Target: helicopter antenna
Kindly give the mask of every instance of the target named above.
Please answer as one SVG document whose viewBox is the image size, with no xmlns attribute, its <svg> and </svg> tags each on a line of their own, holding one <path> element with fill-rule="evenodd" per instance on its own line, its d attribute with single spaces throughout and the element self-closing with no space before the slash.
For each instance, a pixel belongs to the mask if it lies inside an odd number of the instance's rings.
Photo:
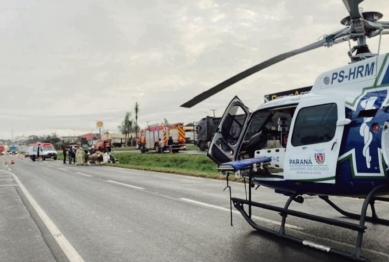
<svg viewBox="0 0 389 262">
<path fill-rule="evenodd" d="M 363 10 L 359 8 L 359 4 L 364 0 L 342 0 L 349 14 L 350 15 L 341 20 L 341 24 L 347 27 L 329 34 L 326 34 L 316 42 L 294 50 L 278 55 L 256 65 L 234 76 L 207 90 L 181 105 L 181 107 L 190 108 L 230 86 L 244 79 L 249 76 L 284 60 L 299 54 L 307 52 L 320 47 L 327 47 L 347 41 L 353 40 L 358 43 L 354 46 L 352 48 L 350 42 L 348 54 L 352 63 L 366 59 L 377 55 L 370 52 L 366 39 L 371 38 L 378 35 L 389 34 L 389 22 L 379 21 L 383 16 L 380 12 L 362 12 Z"/>
<path fill-rule="evenodd" d="M 377 54 L 381 53 L 380 52 L 380 50 L 382 35 L 382 31 L 384 30 L 380 30 L 379 40 Z"/>
</svg>

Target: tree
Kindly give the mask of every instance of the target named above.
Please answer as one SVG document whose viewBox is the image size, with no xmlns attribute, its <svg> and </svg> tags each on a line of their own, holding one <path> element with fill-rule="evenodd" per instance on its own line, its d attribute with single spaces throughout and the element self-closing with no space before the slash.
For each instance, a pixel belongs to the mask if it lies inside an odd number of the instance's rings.
<svg viewBox="0 0 389 262">
<path fill-rule="evenodd" d="M 135 104 L 135 135 L 137 139 L 138 133 L 138 123 L 137 125 L 139 110 L 139 106 L 137 101 Z"/>
<path fill-rule="evenodd" d="M 131 113 L 127 111 L 124 119 L 122 123 L 118 128 L 121 133 L 125 135 L 125 145 L 128 145 L 128 138 L 129 134 L 133 131 L 133 121 L 131 118 Z M 132 136 L 131 139 L 132 141 Z"/>
<path fill-rule="evenodd" d="M 167 126 L 169 125 L 169 123 L 167 119 L 165 117 L 163 123 L 163 124 Z"/>
</svg>

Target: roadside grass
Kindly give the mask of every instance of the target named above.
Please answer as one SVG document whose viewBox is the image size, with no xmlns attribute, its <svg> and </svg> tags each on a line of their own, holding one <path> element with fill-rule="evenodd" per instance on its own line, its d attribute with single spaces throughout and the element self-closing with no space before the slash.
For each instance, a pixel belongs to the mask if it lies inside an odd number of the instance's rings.
<svg viewBox="0 0 389 262">
<path fill-rule="evenodd" d="M 199 149 L 196 145 L 190 144 L 186 144 L 186 150 L 199 150 Z"/>
<path fill-rule="evenodd" d="M 135 146 L 131 147 L 113 147 L 112 150 L 113 152 L 118 151 L 126 151 L 137 150 Z"/>
<path fill-rule="evenodd" d="M 132 147 L 113 147 L 112 150 L 114 152 L 127 151 L 136 150 L 138 149 L 134 146 Z M 196 146 L 192 144 L 186 144 L 186 150 L 198 150 L 200 149 Z"/>
<path fill-rule="evenodd" d="M 215 179 L 225 179 L 225 176 L 221 176 L 217 169 L 217 165 L 205 155 L 175 154 L 171 154 L 167 153 L 163 154 L 145 154 L 123 153 L 116 153 L 111 154 L 117 159 L 119 163 L 111 164 L 104 164 L 107 166 L 111 166 L 132 169 L 134 169 L 179 174 L 183 175 L 201 177 Z M 239 181 L 242 179 L 236 179 L 235 176 L 230 176 L 230 181 Z M 63 154 L 59 152 L 57 156 L 59 160 L 63 160 Z"/>
</svg>

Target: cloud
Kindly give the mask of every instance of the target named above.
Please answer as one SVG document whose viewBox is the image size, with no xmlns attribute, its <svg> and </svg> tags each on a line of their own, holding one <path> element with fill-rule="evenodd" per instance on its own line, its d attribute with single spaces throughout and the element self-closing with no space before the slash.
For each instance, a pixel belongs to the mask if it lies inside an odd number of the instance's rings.
<svg viewBox="0 0 389 262">
<path fill-rule="evenodd" d="M 339 22 L 347 13 L 343 3 L 337 0 L 321 1 L 269 1 L 247 0 L 238 2 L 232 1 L 205 0 L 189 2 L 174 0 L 163 3 L 157 0 L 139 1 L 126 1 L 70 0 L 65 2 L 57 1 L 4 1 L 0 3 L 0 34 L 2 38 L 0 45 L 0 66 L 1 74 L 0 89 L 2 96 L 0 105 L 2 124 L 0 128 L 0 137 L 10 137 L 10 130 L 14 129 L 14 134 L 41 134 L 45 132 L 70 133 L 95 131 L 96 120 L 104 121 L 105 128 L 115 132 L 127 111 L 134 111 L 135 101 L 140 105 L 139 123 L 144 126 L 148 122 L 159 122 L 165 118 L 172 122 L 190 122 L 197 121 L 208 114 L 221 115 L 229 101 L 237 94 L 252 110 L 262 103 L 264 94 L 312 84 L 320 73 L 349 63 L 347 43 L 329 48 L 319 49 L 294 57 L 247 78 L 190 109 L 179 108 L 182 103 L 237 73 L 276 55 L 316 41 L 321 36 L 342 28 Z M 389 8 L 384 0 L 362 2 L 363 10 L 377 10 L 389 17 Z M 377 50 L 377 38 L 368 41 L 372 50 Z M 381 46 L 381 52 L 388 52 L 387 36 Z"/>
</svg>

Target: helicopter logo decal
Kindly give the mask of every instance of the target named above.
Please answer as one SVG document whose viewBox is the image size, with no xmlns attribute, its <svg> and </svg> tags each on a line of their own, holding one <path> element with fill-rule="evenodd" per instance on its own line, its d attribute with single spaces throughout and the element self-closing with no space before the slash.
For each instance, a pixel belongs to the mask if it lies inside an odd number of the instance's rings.
<svg viewBox="0 0 389 262">
<path fill-rule="evenodd" d="M 359 128 L 354 128 L 350 127 L 344 134 L 345 144 L 344 150 L 341 150 L 338 160 L 341 162 L 349 159 L 351 163 L 353 175 L 356 177 L 380 177 L 385 176 L 385 170 L 382 156 L 381 141 L 381 133 L 373 133 L 371 130 L 372 125 L 382 121 L 383 114 L 378 110 L 381 106 L 386 104 L 388 100 L 388 93 L 386 89 L 374 88 L 379 91 L 365 91 L 363 95 L 356 101 L 354 107 L 347 105 L 346 112 L 347 115 L 351 115 L 360 126 Z M 373 110 L 377 108 L 377 112 L 374 116 L 358 118 L 358 114 L 363 110 Z"/>
<path fill-rule="evenodd" d="M 362 153 L 365 158 L 367 168 L 370 168 L 371 157 L 370 154 L 370 149 L 369 147 L 372 141 L 373 136 L 367 123 L 368 123 L 374 118 L 370 117 L 366 117 L 361 125 L 360 130 L 360 134 L 364 139 L 364 145 Z M 374 105 L 375 101 L 379 98 L 377 97 L 371 97 L 369 98 L 361 101 L 360 105 L 366 110 L 373 109 L 377 108 Z"/>
<path fill-rule="evenodd" d="M 325 153 L 315 153 L 315 161 L 319 164 L 323 164 L 325 160 Z"/>
</svg>

